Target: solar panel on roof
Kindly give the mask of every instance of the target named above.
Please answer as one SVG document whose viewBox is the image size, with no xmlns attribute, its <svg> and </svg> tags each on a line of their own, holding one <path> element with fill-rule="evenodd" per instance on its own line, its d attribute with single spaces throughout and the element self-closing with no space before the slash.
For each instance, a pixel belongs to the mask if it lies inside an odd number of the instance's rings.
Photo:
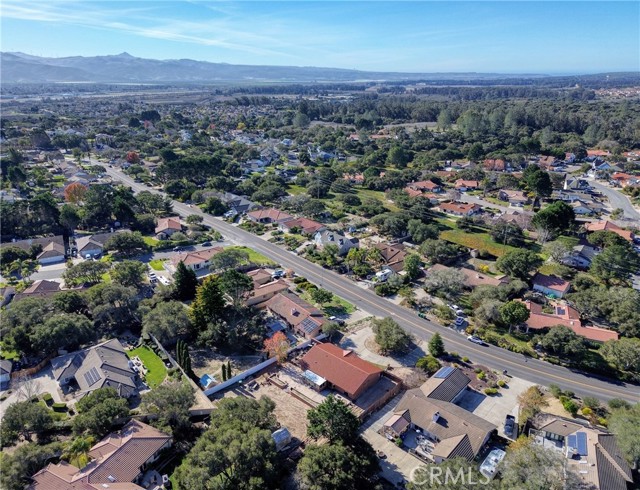
<svg viewBox="0 0 640 490">
<path fill-rule="evenodd" d="M 567 441 L 567 445 L 569 448 L 573 448 L 577 449 L 577 439 L 576 435 L 569 435 Z"/>
<path fill-rule="evenodd" d="M 455 369 L 452 367 L 448 366 L 440 369 L 434 376 L 436 378 L 446 378 Z"/>
<path fill-rule="evenodd" d="M 84 377 L 88 385 L 90 386 L 96 383 L 100 379 L 100 375 L 95 367 L 92 367 L 90 370 L 85 373 L 84 372 Z"/>
<path fill-rule="evenodd" d="M 578 453 L 582 456 L 587 456 L 588 452 L 587 447 L 587 434 L 583 432 L 578 432 L 576 433 L 577 439 L 577 447 Z"/>
</svg>

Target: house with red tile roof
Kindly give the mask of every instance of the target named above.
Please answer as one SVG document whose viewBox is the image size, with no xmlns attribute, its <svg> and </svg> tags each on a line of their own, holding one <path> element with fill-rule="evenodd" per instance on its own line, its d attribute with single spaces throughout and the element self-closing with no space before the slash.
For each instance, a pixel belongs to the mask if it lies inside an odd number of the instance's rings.
<svg viewBox="0 0 640 490">
<path fill-rule="evenodd" d="M 297 229 L 301 233 L 307 235 L 312 235 L 319 231 L 321 231 L 326 228 L 324 224 L 318 222 L 304 217 L 300 217 L 281 223 L 280 227 L 283 231 L 288 232 L 292 232 L 292 230 Z"/>
<path fill-rule="evenodd" d="M 547 275 L 539 273 L 536 273 L 532 280 L 533 289 L 546 295 L 561 298 L 570 291 L 571 284 L 559 277 L 552 275 Z"/>
<path fill-rule="evenodd" d="M 254 285 L 254 289 L 250 293 L 245 302 L 247 306 L 256 306 L 260 307 L 263 303 L 269 300 L 279 293 L 288 291 L 288 284 L 282 280 L 276 280 L 260 285 Z"/>
<path fill-rule="evenodd" d="M 502 159 L 485 159 L 483 163 L 484 169 L 490 171 L 506 171 L 506 162 Z"/>
<path fill-rule="evenodd" d="M 259 223 L 267 224 L 274 223 L 283 223 L 293 219 L 293 216 L 274 208 L 266 208 L 258 210 L 252 211 L 247 213 L 247 217 L 252 221 Z"/>
<path fill-rule="evenodd" d="M 442 203 L 439 205 L 440 211 L 449 214 L 456 216 L 471 216 L 482 212 L 482 207 L 477 204 L 466 203 L 452 202 L 447 203 Z"/>
<path fill-rule="evenodd" d="M 267 271 L 263 269 L 258 269 L 247 272 L 247 275 L 252 279 L 254 284 L 254 288 L 272 281 L 272 275 Z"/>
<path fill-rule="evenodd" d="M 456 268 L 450 267 L 440 264 L 435 264 L 428 270 L 427 274 L 434 271 L 443 270 L 454 270 L 458 271 L 464 275 L 464 286 L 469 289 L 472 289 L 478 286 L 482 286 L 486 285 L 496 287 L 509 283 L 510 280 L 508 276 L 503 275 L 497 276 L 492 276 L 470 269 L 464 268 Z"/>
<path fill-rule="evenodd" d="M 110 434 L 92 447 L 88 455 L 92 460 L 81 469 L 64 461 L 57 464 L 51 463 L 34 475 L 28 490 L 94 490 L 111 488 L 115 490 L 143 490 L 140 484 L 144 473 L 151 464 L 156 461 L 162 451 L 172 445 L 172 437 L 138 420 L 132 420 L 119 431 Z"/>
<path fill-rule="evenodd" d="M 377 383 L 383 372 L 379 367 L 361 358 L 354 352 L 329 343 L 315 344 L 302 358 L 300 362 L 301 367 L 325 379 L 334 389 L 352 400 L 356 400 L 368 389 Z"/>
<path fill-rule="evenodd" d="M 538 164 L 544 169 L 549 169 L 555 166 L 559 163 L 561 163 L 556 157 L 552 156 L 540 156 L 538 160 Z"/>
<path fill-rule="evenodd" d="M 609 231 L 617 234 L 626 240 L 633 242 L 634 236 L 632 232 L 628 230 L 622 228 L 610 221 L 606 220 L 601 220 L 603 221 L 593 222 L 585 224 L 585 229 L 590 232 L 601 231 Z"/>
<path fill-rule="evenodd" d="M 361 173 L 344 173 L 343 176 L 343 180 L 345 180 L 351 183 L 356 185 L 360 185 L 364 183 L 365 179 L 364 175 Z"/>
<path fill-rule="evenodd" d="M 156 236 L 161 239 L 165 239 L 169 237 L 176 232 L 182 231 L 182 228 L 179 217 L 168 217 L 166 218 L 160 218 L 155 229 Z"/>
<path fill-rule="evenodd" d="M 401 272 L 404 268 L 404 260 L 408 254 L 407 253 L 403 244 L 392 245 L 385 243 L 377 243 L 372 246 L 379 250 L 386 267 L 397 273 Z"/>
<path fill-rule="evenodd" d="M 414 182 L 407 184 L 406 189 L 410 189 L 412 190 L 422 192 L 420 193 L 429 192 L 438 193 L 442 191 L 442 187 L 438 184 L 437 184 L 430 180 L 425 180 L 427 181 L 422 181 Z"/>
<path fill-rule="evenodd" d="M 524 325 L 527 331 L 532 330 L 538 330 L 560 326 L 565 326 L 586 339 L 598 342 L 605 342 L 609 340 L 617 340 L 619 336 L 617 332 L 600 327 L 584 325 L 580 319 L 580 315 L 578 311 L 563 302 L 551 302 L 550 305 L 553 309 L 553 313 L 544 312 L 542 305 L 529 301 L 523 301 L 529 310 L 530 315 Z"/>
<path fill-rule="evenodd" d="M 529 198 L 525 192 L 517 190 L 500 190 L 498 193 L 498 199 L 509 202 L 512 206 L 519 206 L 521 207 L 530 202 Z"/>
<path fill-rule="evenodd" d="M 473 190 L 478 188 L 480 183 L 476 180 L 471 180 L 459 179 L 455 181 L 455 188 L 459 191 L 464 192 L 468 190 Z"/>
<path fill-rule="evenodd" d="M 320 310 L 296 295 L 285 291 L 276 294 L 264 304 L 268 311 L 285 321 L 289 327 L 293 329 L 296 333 L 306 338 L 313 338 L 317 336 L 321 333 L 322 327 L 327 321 Z"/>
<path fill-rule="evenodd" d="M 183 262 L 186 267 L 195 271 L 204 270 L 208 270 L 211 264 L 211 258 L 215 255 L 223 251 L 223 247 L 213 247 L 208 249 L 191 252 L 184 252 L 173 255 L 170 260 L 171 268 L 174 272 L 180 261 Z"/>
<path fill-rule="evenodd" d="M 610 152 L 607 150 L 588 149 L 587 152 L 587 156 L 590 157 L 605 157 L 610 156 Z"/>
</svg>

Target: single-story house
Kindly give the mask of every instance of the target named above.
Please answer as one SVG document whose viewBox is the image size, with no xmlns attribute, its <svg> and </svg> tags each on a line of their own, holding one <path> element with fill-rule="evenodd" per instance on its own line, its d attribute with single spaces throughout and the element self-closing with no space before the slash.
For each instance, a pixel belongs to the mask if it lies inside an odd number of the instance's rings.
<svg viewBox="0 0 640 490">
<path fill-rule="evenodd" d="M 563 162 L 559 160 L 556 157 L 552 156 L 540 156 L 538 159 L 538 164 L 543 168 L 547 170 Z"/>
<path fill-rule="evenodd" d="M 30 286 L 20 293 L 15 294 L 13 301 L 16 302 L 22 299 L 32 297 L 43 297 L 41 298 L 49 297 L 61 291 L 61 285 L 59 282 L 47 280 L 38 280 L 33 282 Z"/>
<path fill-rule="evenodd" d="M 186 267 L 195 271 L 204 270 L 208 270 L 211 264 L 211 258 L 215 255 L 223 251 L 223 247 L 213 247 L 211 248 L 193 252 L 183 252 L 173 255 L 170 260 L 171 267 L 174 271 L 180 262 L 183 262 Z"/>
<path fill-rule="evenodd" d="M 100 344 L 78 351 L 54 358 L 51 362 L 54 379 L 63 387 L 72 382 L 76 382 L 81 393 L 87 394 L 99 388 L 106 387 L 114 387 L 120 396 L 127 398 L 137 395 L 138 391 L 136 380 L 137 374 L 133 369 L 130 361 L 118 339 L 112 339 Z"/>
<path fill-rule="evenodd" d="M 632 232 L 628 230 L 622 228 L 610 221 L 606 220 L 601 220 L 603 221 L 593 222 L 585 224 L 585 229 L 590 232 L 601 231 L 609 231 L 617 234 L 626 240 L 631 242 L 634 240 L 634 236 Z"/>
<path fill-rule="evenodd" d="M 479 182 L 476 180 L 471 180 L 459 179 L 455 181 L 455 189 L 460 190 L 458 191 L 464 192 L 468 190 L 473 190 L 479 188 Z"/>
<path fill-rule="evenodd" d="M 171 436 L 137 420 L 133 419 L 124 426 L 120 431 L 109 434 L 90 449 L 88 455 L 91 461 L 81 469 L 64 461 L 55 464 L 51 463 L 31 477 L 33 481 L 27 490 L 91 490 L 95 489 L 132 490 L 143 490 L 142 483 L 143 474 L 158 458 L 163 450 L 172 446 Z"/>
<path fill-rule="evenodd" d="M 314 338 L 320 334 L 323 326 L 327 321 L 320 310 L 296 295 L 285 291 L 276 294 L 266 302 L 265 306 L 270 312 L 285 321 L 289 327 L 293 329 L 297 334 L 307 338 Z"/>
<path fill-rule="evenodd" d="M 465 203 L 453 202 L 448 203 L 441 203 L 439 207 L 442 212 L 453 215 L 458 216 L 471 216 L 482 212 L 482 207 L 477 204 Z"/>
<path fill-rule="evenodd" d="M 365 179 L 364 175 L 361 173 L 356 173 L 352 174 L 348 173 L 344 173 L 343 175 L 343 179 L 353 184 L 357 185 L 361 185 L 364 183 Z"/>
<path fill-rule="evenodd" d="M 80 257 L 94 257 L 103 253 L 104 243 L 94 239 L 93 236 L 84 236 L 76 239 L 76 244 L 77 252 Z"/>
<path fill-rule="evenodd" d="M 568 174 L 563 184 L 563 190 L 580 191 L 588 190 L 590 187 L 589 183 L 585 180 L 580 178 L 570 177 Z"/>
<path fill-rule="evenodd" d="M 558 298 L 561 298 L 568 293 L 571 287 L 571 284 L 559 277 L 552 275 L 545 275 L 537 272 L 532 281 L 533 290 L 538 291 L 546 295 Z"/>
<path fill-rule="evenodd" d="M 305 235 L 312 235 L 319 231 L 323 231 L 326 227 L 323 224 L 313 220 L 303 217 L 299 217 L 281 223 L 280 226 L 281 230 L 287 232 L 291 232 L 294 230 L 299 230 L 299 232 Z"/>
<path fill-rule="evenodd" d="M 55 263 L 64 262 L 66 258 L 66 251 L 65 246 L 53 241 L 46 245 L 43 249 L 41 253 L 37 255 L 37 260 L 43 265 L 51 264 Z"/>
<path fill-rule="evenodd" d="M 443 401 L 454 403 L 459 400 L 466 391 L 467 387 L 471 381 L 462 370 L 454 367 L 447 366 L 441 368 L 430 378 L 424 383 L 419 388 L 426 397 Z"/>
<path fill-rule="evenodd" d="M 439 463 L 445 460 L 460 457 L 472 462 L 478 456 L 490 438 L 496 432 L 497 427 L 491 423 L 458 406 L 453 403 L 427 397 L 419 387 L 406 392 L 398 404 L 391 418 L 383 425 L 383 430 L 387 430 L 388 425 L 392 418 L 395 426 L 403 426 L 394 419 L 397 414 L 406 420 L 411 428 L 418 430 L 426 440 L 415 449 L 417 455 L 424 459 Z"/>
<path fill-rule="evenodd" d="M 407 184 L 406 189 L 408 189 L 422 193 L 426 192 L 437 193 L 442 192 L 442 187 L 438 184 L 437 184 L 430 180 L 425 180 L 427 181 L 422 181 L 414 182 Z"/>
<path fill-rule="evenodd" d="M 498 198 L 503 201 L 509 201 L 510 205 L 522 207 L 530 202 L 529 198 L 523 191 L 513 190 L 500 190 L 498 194 Z"/>
<path fill-rule="evenodd" d="M 336 245 L 338 248 L 338 255 L 341 256 L 345 255 L 352 248 L 358 248 L 358 241 L 354 239 L 349 239 L 339 232 L 325 229 L 315 233 L 314 238 L 314 242 L 319 248 L 323 248 L 328 245 Z"/>
<path fill-rule="evenodd" d="M 589 245 L 578 245 L 573 247 L 572 251 L 566 256 L 561 259 L 561 263 L 568 266 L 577 268 L 586 269 L 590 267 L 593 260 L 599 253 L 598 249 Z"/>
<path fill-rule="evenodd" d="M 268 224 L 273 223 L 283 223 L 287 221 L 291 220 L 295 217 L 289 214 L 274 208 L 266 208 L 262 209 L 256 210 L 247 213 L 247 217 L 252 221 L 258 223 Z"/>
<path fill-rule="evenodd" d="M 379 250 L 382 258 L 386 267 L 395 273 L 401 272 L 404 268 L 404 261 L 407 255 L 408 255 L 403 244 L 392 245 L 384 243 L 377 243 L 372 246 Z"/>
<path fill-rule="evenodd" d="M 633 480 L 632 471 L 627 462 L 623 457 L 615 435 L 596 428 L 575 423 L 569 420 L 548 414 L 542 414 L 535 418 L 530 434 L 535 442 L 543 446 L 547 444 L 556 448 L 560 445 L 562 453 L 566 460 L 567 468 L 572 471 L 584 481 L 586 487 L 596 490 L 627 490 L 632 486 Z"/>
<path fill-rule="evenodd" d="M 524 324 L 527 332 L 532 329 L 538 330 L 560 326 L 564 326 L 571 329 L 577 334 L 589 340 L 600 342 L 605 342 L 608 340 L 617 340 L 619 336 L 615 331 L 599 327 L 584 325 L 580 319 L 580 315 L 578 311 L 566 304 L 558 302 L 552 302 L 553 313 L 547 313 L 543 311 L 543 306 L 531 301 L 523 301 L 531 314 Z"/>
<path fill-rule="evenodd" d="M 456 270 L 460 272 L 464 275 L 464 286 L 469 289 L 472 289 L 478 286 L 482 286 L 486 285 L 496 287 L 509 283 L 509 277 L 505 275 L 496 276 L 492 276 L 467 268 L 454 268 L 439 264 L 435 264 L 429 268 L 429 272 L 441 270 Z"/>
<path fill-rule="evenodd" d="M 168 217 L 166 218 L 160 218 L 155 229 L 156 236 L 161 239 L 165 239 L 169 237 L 176 232 L 182 231 L 182 228 L 179 217 Z"/>
<path fill-rule="evenodd" d="M 483 168 L 488 171 L 505 171 L 507 167 L 507 163 L 502 159 L 485 159 L 483 163 Z"/>
<path fill-rule="evenodd" d="M 354 401 L 368 389 L 376 384 L 384 372 L 379 367 L 361 358 L 354 351 L 342 349 L 332 343 L 315 344 L 302 358 L 300 362 L 302 369 L 310 371 L 325 380 L 337 391 Z"/>
<path fill-rule="evenodd" d="M 281 280 L 277 280 L 261 285 L 254 285 L 254 288 L 245 302 L 247 306 L 251 306 L 258 305 L 267 301 L 272 298 L 277 294 L 288 290 L 288 284 Z"/>
<path fill-rule="evenodd" d="M 226 192 L 225 193 L 213 192 L 210 196 L 219 198 L 229 209 L 237 214 L 242 214 L 247 212 L 256 207 L 256 204 L 244 197 L 232 193 Z"/>
</svg>

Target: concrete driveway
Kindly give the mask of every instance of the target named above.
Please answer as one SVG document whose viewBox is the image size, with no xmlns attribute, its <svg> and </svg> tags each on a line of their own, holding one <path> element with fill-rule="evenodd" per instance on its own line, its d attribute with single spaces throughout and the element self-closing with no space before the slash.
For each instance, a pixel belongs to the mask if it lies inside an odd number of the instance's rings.
<svg viewBox="0 0 640 490">
<path fill-rule="evenodd" d="M 50 365 L 38 373 L 32 376 L 27 380 L 20 382 L 13 380 L 10 389 L 12 392 L 7 398 L 0 403 L 0 420 L 1 420 L 8 406 L 14 403 L 27 400 L 32 396 L 47 393 L 51 394 L 55 402 L 60 402 L 64 401 L 60 395 L 58 384 L 53 377 Z"/>
<path fill-rule="evenodd" d="M 417 345 L 412 351 L 403 356 L 390 357 L 381 355 L 371 351 L 366 346 L 367 339 L 374 336 L 374 334 L 371 327 L 365 327 L 343 338 L 340 344 L 342 348 L 354 350 L 360 357 L 372 363 L 385 366 L 389 365 L 392 367 L 402 367 L 404 366 L 413 367 L 418 359 L 426 355 L 427 349 L 427 343 L 417 340 Z"/>
<path fill-rule="evenodd" d="M 504 433 L 504 421 L 507 414 L 515 415 L 517 421 L 518 411 L 518 404 L 517 399 L 518 395 L 534 384 L 522 379 L 511 377 L 506 387 L 499 389 L 498 395 L 492 396 L 487 396 L 482 393 L 471 390 L 467 390 L 466 394 L 457 403 L 457 405 L 492 423 L 498 427 L 498 432 L 502 437 L 507 437 Z"/>
</svg>

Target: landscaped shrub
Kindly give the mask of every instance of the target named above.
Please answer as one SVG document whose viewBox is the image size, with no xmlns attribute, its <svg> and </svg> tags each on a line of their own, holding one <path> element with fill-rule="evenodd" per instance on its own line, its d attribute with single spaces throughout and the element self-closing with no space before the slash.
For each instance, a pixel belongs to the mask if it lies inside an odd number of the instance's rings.
<svg viewBox="0 0 640 490">
<path fill-rule="evenodd" d="M 51 394 L 49 393 L 44 393 L 42 396 L 42 400 L 49 406 L 51 406 L 53 402 L 53 398 Z"/>
<path fill-rule="evenodd" d="M 560 398 L 560 397 L 563 393 L 561 389 L 558 385 L 554 384 L 550 384 L 549 387 L 549 389 L 552 395 L 556 398 Z"/>
<path fill-rule="evenodd" d="M 67 411 L 68 408 L 66 404 L 64 403 L 53 403 L 51 407 L 52 407 L 53 411 L 59 412 L 63 412 Z"/>
<path fill-rule="evenodd" d="M 398 437 L 399 438 L 395 438 L 394 442 L 398 447 L 402 447 L 403 443 L 402 439 Z"/>
<path fill-rule="evenodd" d="M 575 401 L 571 399 L 566 399 L 562 404 L 565 410 L 570 413 L 573 417 L 575 417 L 580 407 L 579 406 Z"/>
<path fill-rule="evenodd" d="M 497 394 L 498 392 L 499 391 L 495 388 L 486 388 L 484 391 L 484 393 L 488 396 L 492 396 Z"/>
<path fill-rule="evenodd" d="M 467 363 L 471 360 L 468 357 L 464 356 L 463 358 L 462 356 L 462 361 L 466 363 Z"/>
<path fill-rule="evenodd" d="M 477 378 L 480 380 L 482 380 L 486 379 L 486 374 L 482 371 L 477 374 Z"/>
<path fill-rule="evenodd" d="M 499 380 L 497 383 L 498 386 L 501 387 L 501 388 L 506 386 L 508 384 L 503 380 Z"/>
</svg>

